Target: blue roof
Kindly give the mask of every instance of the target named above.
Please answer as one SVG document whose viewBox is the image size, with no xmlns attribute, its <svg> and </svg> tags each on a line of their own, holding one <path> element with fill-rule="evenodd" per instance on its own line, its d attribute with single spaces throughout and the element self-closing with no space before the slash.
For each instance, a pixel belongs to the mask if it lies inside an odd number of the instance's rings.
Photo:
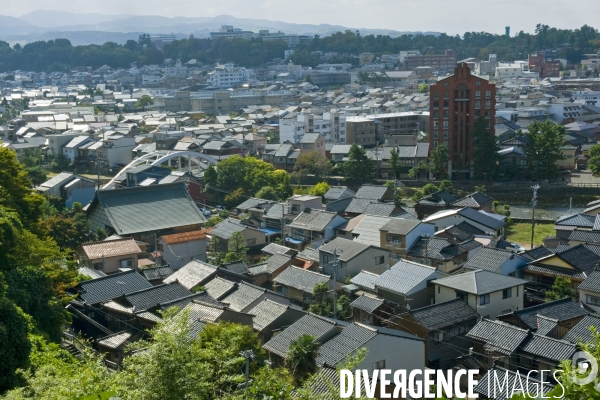
<svg viewBox="0 0 600 400">
<path fill-rule="evenodd" d="M 289 242 L 295 244 L 301 244 L 304 242 L 301 240 L 297 239 L 288 237 L 288 238 L 285 239 L 286 242 Z"/>
<path fill-rule="evenodd" d="M 280 233 L 281 231 L 280 229 L 266 228 L 260 228 L 259 230 L 265 233 L 267 236 Z"/>
</svg>

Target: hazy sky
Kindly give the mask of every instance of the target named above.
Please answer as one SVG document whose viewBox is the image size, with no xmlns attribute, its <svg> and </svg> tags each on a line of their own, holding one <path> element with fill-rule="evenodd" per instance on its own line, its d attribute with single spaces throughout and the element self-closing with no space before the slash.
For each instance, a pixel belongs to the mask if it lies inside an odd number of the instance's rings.
<svg viewBox="0 0 600 400">
<path fill-rule="evenodd" d="M 216 16 L 225 14 L 248 18 L 278 20 L 287 22 L 316 24 L 327 23 L 359 28 L 381 28 L 402 31 L 440 31 L 453 34 L 471 31 L 504 32 L 504 25 L 511 25 L 511 34 L 523 30 L 531 33 L 538 22 L 561 28 L 575 28 L 587 24 L 600 28 L 600 0 L 580 0 L 573 2 L 562 0 L 374 0 L 205 0 L 106 0 L 99 1 L 81 0 L 22 0 L 14 1 L 4 0 L 0 14 L 17 17 L 35 10 L 60 10 L 78 13 L 133 14 L 172 16 Z"/>
</svg>

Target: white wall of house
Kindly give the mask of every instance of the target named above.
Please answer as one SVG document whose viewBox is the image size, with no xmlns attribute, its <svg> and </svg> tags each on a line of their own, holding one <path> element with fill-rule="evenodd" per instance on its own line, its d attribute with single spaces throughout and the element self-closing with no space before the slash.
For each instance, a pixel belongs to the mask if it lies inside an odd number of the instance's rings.
<svg viewBox="0 0 600 400">
<path fill-rule="evenodd" d="M 410 232 L 406 236 L 406 242 L 404 247 L 409 248 L 414 244 L 417 239 L 423 235 L 429 235 L 429 237 L 434 237 L 435 231 L 435 225 L 428 223 L 422 223 L 417 226 Z"/>
<path fill-rule="evenodd" d="M 519 285 L 511 288 L 511 297 L 504 299 L 502 290 L 490 293 L 489 296 L 489 303 L 481 305 L 481 297 L 470 293 L 469 292 L 467 304 L 472 308 L 481 316 L 487 318 L 494 319 L 499 315 L 514 311 L 523 309 L 524 298 L 523 295 L 524 285 Z M 452 300 L 456 298 L 457 294 L 455 289 L 439 285 L 435 285 L 435 300 L 436 304 L 443 302 Z"/>
<path fill-rule="evenodd" d="M 425 367 L 425 345 L 423 341 L 409 339 L 388 335 L 378 334 L 362 346 L 368 350 L 365 359 L 357 367 L 357 369 L 366 369 L 371 373 L 375 368 L 375 363 L 385 360 L 385 369 L 411 371 L 415 369 L 423 370 Z"/>
<path fill-rule="evenodd" d="M 583 289 L 578 289 L 579 295 L 579 301 L 581 302 L 598 313 L 600 313 L 600 293 Z"/>
<path fill-rule="evenodd" d="M 385 250 L 375 247 L 371 247 L 348 261 L 340 261 L 336 275 L 337 282 L 342 282 L 346 280 L 347 277 L 353 277 L 363 270 L 377 274 L 381 274 L 387 270 L 389 261 L 389 252 Z M 323 256 L 327 253 L 321 252 L 320 261 L 324 274 L 333 276 L 333 270 L 329 262 L 324 262 Z M 329 254 L 329 259 L 332 259 L 333 256 Z"/>
</svg>

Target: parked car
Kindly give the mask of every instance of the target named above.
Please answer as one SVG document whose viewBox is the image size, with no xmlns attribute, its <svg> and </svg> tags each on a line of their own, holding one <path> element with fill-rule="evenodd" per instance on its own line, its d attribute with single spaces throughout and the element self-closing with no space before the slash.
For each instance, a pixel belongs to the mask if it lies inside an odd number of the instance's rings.
<svg viewBox="0 0 600 400">
<path fill-rule="evenodd" d="M 214 208 L 218 211 L 217 212 L 223 211 L 224 209 L 224 207 L 220 205 L 218 205 Z"/>
<path fill-rule="evenodd" d="M 516 250 L 519 251 L 526 251 L 526 249 L 518 244 L 516 243 L 510 243 L 511 247 Z"/>
<path fill-rule="evenodd" d="M 211 211 L 203 207 L 204 208 L 200 208 L 201 213 L 205 216 L 211 216 Z"/>
</svg>

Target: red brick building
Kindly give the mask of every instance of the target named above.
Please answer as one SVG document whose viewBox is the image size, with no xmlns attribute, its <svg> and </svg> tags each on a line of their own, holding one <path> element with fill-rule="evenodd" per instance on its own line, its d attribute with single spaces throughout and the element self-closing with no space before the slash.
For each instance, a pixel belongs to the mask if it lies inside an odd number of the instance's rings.
<svg viewBox="0 0 600 400">
<path fill-rule="evenodd" d="M 469 179 L 473 173 L 472 157 L 473 149 L 473 139 L 471 131 L 477 116 L 484 116 L 489 122 L 489 129 L 490 135 L 494 135 L 495 107 L 495 85 L 482 78 L 472 75 L 470 69 L 466 63 L 461 63 L 454 69 L 454 74 L 430 86 L 430 125 L 429 130 L 430 152 L 440 145 L 445 144 L 449 152 L 449 158 L 448 173 L 452 179 Z"/>
<path fill-rule="evenodd" d="M 559 60 L 550 61 L 546 59 L 543 53 L 536 53 L 538 54 L 528 55 L 528 63 L 529 71 L 538 72 L 541 78 L 552 77 L 560 77 L 560 66 L 561 64 Z"/>
</svg>

